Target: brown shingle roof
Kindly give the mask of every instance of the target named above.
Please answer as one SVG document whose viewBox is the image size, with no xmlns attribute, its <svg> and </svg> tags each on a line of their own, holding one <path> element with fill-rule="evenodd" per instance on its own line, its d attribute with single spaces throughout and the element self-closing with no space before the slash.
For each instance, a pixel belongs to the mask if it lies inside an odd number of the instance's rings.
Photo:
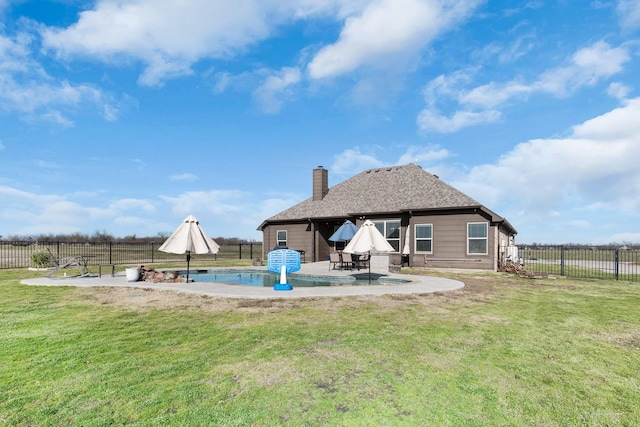
<svg viewBox="0 0 640 427">
<path fill-rule="evenodd" d="M 314 201 L 310 198 L 268 219 L 267 222 L 274 221 L 299 220 L 311 218 L 344 218 L 359 214 L 382 213 L 393 213 L 410 210 L 442 209 L 481 206 L 478 202 L 447 184 L 415 164 L 380 168 L 367 170 L 330 188 L 328 193 L 322 200 Z"/>
</svg>

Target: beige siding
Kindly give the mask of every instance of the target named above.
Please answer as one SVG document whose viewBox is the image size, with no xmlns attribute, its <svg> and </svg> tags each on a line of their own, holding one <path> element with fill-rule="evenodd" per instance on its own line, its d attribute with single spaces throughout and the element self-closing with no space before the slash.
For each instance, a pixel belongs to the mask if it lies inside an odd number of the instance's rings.
<svg viewBox="0 0 640 427">
<path fill-rule="evenodd" d="M 327 236 L 323 236 L 320 230 L 318 230 L 318 236 L 316 240 L 317 246 L 317 261 L 323 261 L 329 259 L 329 252 L 333 252 L 333 243 L 327 241 L 328 237 Z M 308 261 L 312 261 L 311 258 L 308 258 Z"/>
<path fill-rule="evenodd" d="M 432 224 L 433 228 L 432 239 L 432 254 L 415 253 L 415 246 L 411 248 L 413 254 L 410 261 L 411 265 L 418 267 L 422 266 L 444 268 L 469 268 L 494 269 L 495 234 L 497 227 L 491 227 L 488 220 L 478 214 L 460 214 L 456 215 L 413 216 L 411 225 L 420 224 Z M 489 224 L 488 233 L 488 255 L 467 254 L 467 224 L 471 222 L 484 222 Z M 412 234 L 416 233 L 413 228 Z"/>
<path fill-rule="evenodd" d="M 400 245 L 402 250 L 406 236 L 407 226 L 412 226 L 409 264 L 416 267 L 459 268 L 497 270 L 498 250 L 509 238 L 509 233 L 499 229 L 498 225 L 491 225 L 490 221 L 478 213 L 458 213 L 447 214 L 415 215 L 409 219 L 401 215 L 371 218 L 373 220 L 395 220 L 400 219 L 402 223 Z M 270 224 L 263 229 L 263 258 L 276 244 L 277 230 L 287 230 L 287 246 L 291 249 L 305 251 L 305 262 L 313 262 L 314 252 L 316 256 L 315 261 L 326 261 L 333 246 L 328 240 L 335 227 L 344 221 L 322 221 L 311 223 L 307 221 L 287 224 Z M 467 254 L 467 223 L 480 222 L 488 223 L 487 254 Z M 429 254 L 415 253 L 415 224 L 429 224 L 433 225 L 432 244 L 433 252 Z M 401 265 L 401 253 L 393 253 L 389 259 L 392 264 Z M 357 225 L 361 226 L 361 221 L 357 221 Z"/>
<path fill-rule="evenodd" d="M 511 242 L 510 239 L 511 236 L 505 228 L 506 227 L 499 227 L 498 231 L 499 237 L 499 244 L 498 242 L 499 248 L 498 261 L 504 261 L 508 255 L 508 248 Z"/>
<path fill-rule="evenodd" d="M 272 250 L 273 250 L 277 242 L 277 232 L 281 230 L 287 230 L 287 247 L 294 250 L 305 251 L 304 260 L 306 261 L 310 261 L 309 257 L 312 255 L 312 233 L 307 230 L 308 224 L 304 223 L 302 224 L 291 224 L 271 225 L 266 227 L 263 231 L 263 258 L 266 259 L 267 253 Z"/>
</svg>

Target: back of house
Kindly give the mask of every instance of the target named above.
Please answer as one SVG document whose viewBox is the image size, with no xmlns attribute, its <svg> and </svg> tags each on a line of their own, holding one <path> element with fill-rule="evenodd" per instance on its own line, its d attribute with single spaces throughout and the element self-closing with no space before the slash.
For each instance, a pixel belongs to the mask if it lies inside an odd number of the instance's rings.
<svg viewBox="0 0 640 427">
<path fill-rule="evenodd" d="M 389 257 L 390 264 L 418 267 L 497 269 L 498 261 L 508 257 L 516 232 L 509 222 L 465 194 L 414 164 L 366 170 L 330 188 L 328 184 L 328 171 L 321 166 L 313 170 L 311 197 L 265 220 L 257 229 L 263 231 L 263 256 L 274 247 L 286 247 L 300 251 L 307 262 L 328 261 L 330 253 L 344 248 L 345 242 L 333 242 L 328 239 L 347 219 L 359 226 L 367 219 L 371 220 L 395 250 Z"/>
</svg>

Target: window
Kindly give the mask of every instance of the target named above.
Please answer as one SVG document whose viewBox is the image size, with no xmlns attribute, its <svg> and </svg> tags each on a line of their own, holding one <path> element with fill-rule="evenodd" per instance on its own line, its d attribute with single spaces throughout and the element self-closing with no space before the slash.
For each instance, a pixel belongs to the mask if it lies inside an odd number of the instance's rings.
<svg viewBox="0 0 640 427">
<path fill-rule="evenodd" d="M 343 241 L 335 241 L 334 244 L 334 249 L 337 251 L 343 251 L 346 246 L 347 242 Z M 333 229 L 333 233 L 335 233 L 338 229 L 341 226 L 339 225 L 335 225 Z"/>
<path fill-rule="evenodd" d="M 467 234 L 468 254 L 481 254 L 486 255 L 488 252 L 488 223 L 467 223 Z"/>
<path fill-rule="evenodd" d="M 278 230 L 277 233 L 277 246 L 287 246 L 287 230 Z"/>
<path fill-rule="evenodd" d="M 401 223 L 400 220 L 390 220 L 388 221 L 373 221 L 376 227 L 387 240 L 392 247 L 393 247 L 395 252 L 400 252 L 400 227 Z"/>
<path fill-rule="evenodd" d="M 415 224 L 415 251 L 418 253 L 433 253 L 432 244 L 433 228 L 432 224 Z"/>
</svg>

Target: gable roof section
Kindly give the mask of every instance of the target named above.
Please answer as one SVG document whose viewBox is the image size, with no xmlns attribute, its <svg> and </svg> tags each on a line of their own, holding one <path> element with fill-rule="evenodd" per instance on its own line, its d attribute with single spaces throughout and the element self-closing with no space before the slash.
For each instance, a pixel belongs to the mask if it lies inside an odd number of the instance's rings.
<svg viewBox="0 0 640 427">
<path fill-rule="evenodd" d="M 422 210 L 473 207 L 482 207 L 478 202 L 414 164 L 409 165 L 370 169 L 359 174 L 330 188 L 326 196 L 321 200 L 308 199 L 266 220 L 268 222 L 325 218 L 343 218 L 361 214 L 375 214 L 394 213 L 411 210 Z"/>
</svg>

